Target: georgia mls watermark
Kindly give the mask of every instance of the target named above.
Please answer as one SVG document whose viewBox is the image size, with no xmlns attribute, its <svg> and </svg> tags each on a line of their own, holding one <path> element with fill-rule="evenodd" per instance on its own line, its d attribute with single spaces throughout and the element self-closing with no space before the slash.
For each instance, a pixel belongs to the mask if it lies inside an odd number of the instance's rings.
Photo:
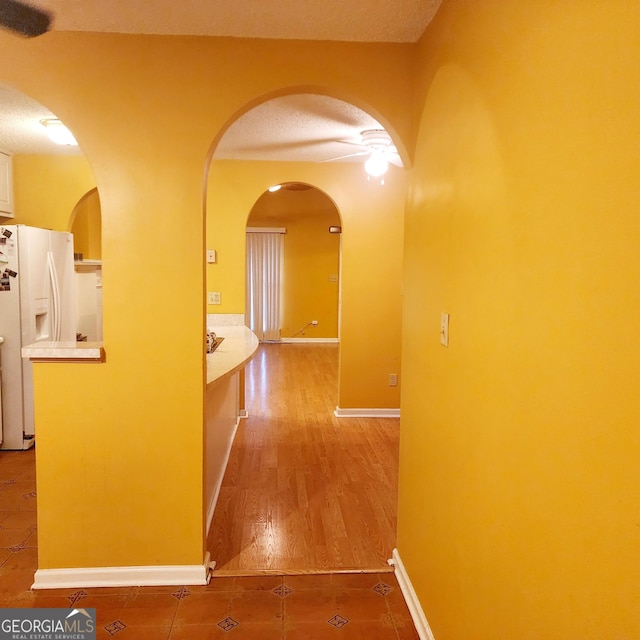
<svg viewBox="0 0 640 640">
<path fill-rule="evenodd" d="M 0 609 L 0 640 L 96 640 L 96 609 L 89 609 L 35 608 L 31 609 L 11 608 Z"/>
</svg>

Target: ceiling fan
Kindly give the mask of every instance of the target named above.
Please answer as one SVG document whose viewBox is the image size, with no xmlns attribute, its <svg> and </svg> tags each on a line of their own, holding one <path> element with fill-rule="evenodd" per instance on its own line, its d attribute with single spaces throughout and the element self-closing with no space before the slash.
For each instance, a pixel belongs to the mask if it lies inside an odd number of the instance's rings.
<svg viewBox="0 0 640 640">
<path fill-rule="evenodd" d="M 52 19 L 52 14 L 17 0 L 0 0 L 0 26 L 27 37 L 33 37 L 41 35 L 48 31 L 51 25 Z"/>
<path fill-rule="evenodd" d="M 361 132 L 361 142 L 355 142 L 348 140 L 339 140 L 336 142 L 357 146 L 360 150 L 352 153 L 324 160 L 323 162 L 332 162 L 354 157 L 363 156 L 369 156 L 365 163 L 365 169 L 368 175 L 372 177 L 380 177 L 387 171 L 389 163 L 402 167 L 403 165 L 400 157 L 388 133 L 383 129 L 369 129 Z"/>
</svg>

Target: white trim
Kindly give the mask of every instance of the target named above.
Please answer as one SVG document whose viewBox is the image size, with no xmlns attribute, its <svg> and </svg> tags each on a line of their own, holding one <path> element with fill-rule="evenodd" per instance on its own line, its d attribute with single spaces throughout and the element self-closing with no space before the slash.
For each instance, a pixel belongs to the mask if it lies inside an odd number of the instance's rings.
<svg viewBox="0 0 640 640">
<path fill-rule="evenodd" d="M 422 607 L 398 552 L 397 548 L 392 551 L 392 559 L 388 560 L 388 564 L 395 568 L 395 575 L 410 613 L 420 640 L 435 640 L 434 636 L 429 625 Z"/>
<path fill-rule="evenodd" d="M 287 232 L 286 228 L 266 227 L 247 227 L 246 230 L 247 233 L 275 233 L 286 234 Z"/>
<path fill-rule="evenodd" d="M 203 565 L 182 565 L 79 568 L 59 569 L 38 569 L 35 573 L 32 589 L 79 588 L 137 586 L 163 586 L 206 585 L 210 577 L 210 568 L 209 553 Z"/>
<path fill-rule="evenodd" d="M 232 446 L 233 445 L 242 416 L 238 416 L 229 441 L 229 445 L 225 454 L 225 458 L 220 472 L 215 490 L 208 508 L 207 514 L 206 535 L 208 535 L 214 514 L 217 502 L 226 470 L 230 457 Z"/>
<path fill-rule="evenodd" d="M 336 407 L 334 414 L 337 417 L 378 418 L 400 418 L 400 408 L 344 408 Z"/>
<path fill-rule="evenodd" d="M 238 418 L 241 419 L 245 419 L 249 417 L 248 411 L 245 409 L 240 409 L 239 411 Z"/>
<path fill-rule="evenodd" d="M 280 342 L 283 343 L 338 343 L 340 339 L 336 338 L 281 338 Z"/>
</svg>

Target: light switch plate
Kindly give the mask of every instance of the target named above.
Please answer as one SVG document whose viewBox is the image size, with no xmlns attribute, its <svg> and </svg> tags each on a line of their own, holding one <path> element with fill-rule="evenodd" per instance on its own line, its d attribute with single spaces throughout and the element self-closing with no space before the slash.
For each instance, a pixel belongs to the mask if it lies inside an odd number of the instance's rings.
<svg viewBox="0 0 640 640">
<path fill-rule="evenodd" d="M 211 263 L 216 263 L 217 258 L 216 254 L 216 250 L 211 249 L 206 251 L 206 257 L 207 263 L 213 264 Z"/>
</svg>

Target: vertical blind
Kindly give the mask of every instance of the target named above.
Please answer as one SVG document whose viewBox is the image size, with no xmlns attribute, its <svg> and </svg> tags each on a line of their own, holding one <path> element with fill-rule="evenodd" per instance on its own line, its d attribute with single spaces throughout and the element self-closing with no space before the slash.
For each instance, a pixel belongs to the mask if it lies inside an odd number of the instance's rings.
<svg viewBox="0 0 640 640">
<path fill-rule="evenodd" d="M 246 263 L 246 322 L 249 327 L 256 335 L 260 341 L 280 341 L 280 300 L 282 263 L 283 255 L 283 232 L 248 232 L 246 236 L 247 240 Z"/>
</svg>

